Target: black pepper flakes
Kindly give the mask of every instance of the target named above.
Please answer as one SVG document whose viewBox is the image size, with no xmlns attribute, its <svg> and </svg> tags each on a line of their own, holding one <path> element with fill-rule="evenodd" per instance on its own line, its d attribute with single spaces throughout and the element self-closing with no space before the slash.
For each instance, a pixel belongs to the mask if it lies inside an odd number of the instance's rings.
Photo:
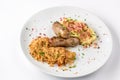
<svg viewBox="0 0 120 80">
<path fill-rule="evenodd" d="M 99 45 L 98 48 L 99 49 L 100 49 Z"/>
<path fill-rule="evenodd" d="M 31 36 L 31 34 L 28 35 Z"/>
<path fill-rule="evenodd" d="M 102 43 L 102 41 L 99 42 Z"/>
<path fill-rule="evenodd" d="M 53 23 L 51 20 L 50 23 Z"/>
<path fill-rule="evenodd" d="M 83 20 L 86 21 L 86 19 Z"/>
<path fill-rule="evenodd" d="M 99 38 L 99 36 L 96 37 Z"/>
<path fill-rule="evenodd" d="M 33 31 L 34 31 L 34 28 L 30 29 Z"/>
<path fill-rule="evenodd" d="M 27 30 L 28 30 L 27 26 L 26 29 Z"/>
<path fill-rule="evenodd" d="M 55 71 L 58 72 L 58 70 Z"/>
<path fill-rule="evenodd" d="M 42 35 L 42 33 L 39 33 L 39 35 Z"/>
</svg>

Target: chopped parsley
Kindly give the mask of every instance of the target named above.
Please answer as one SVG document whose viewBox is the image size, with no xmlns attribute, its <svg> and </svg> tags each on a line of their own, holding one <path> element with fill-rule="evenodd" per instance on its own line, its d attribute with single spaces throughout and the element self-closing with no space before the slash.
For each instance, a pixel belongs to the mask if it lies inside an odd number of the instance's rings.
<svg viewBox="0 0 120 80">
<path fill-rule="evenodd" d="M 44 56 L 45 53 L 44 52 L 40 52 L 38 53 L 42 56 Z"/>
<path fill-rule="evenodd" d="M 78 48 L 78 51 L 80 51 L 80 48 Z"/>
<path fill-rule="evenodd" d="M 74 60 L 76 60 L 76 57 L 74 57 Z"/>
<path fill-rule="evenodd" d="M 66 27 L 63 27 L 63 30 L 66 30 Z"/>
<path fill-rule="evenodd" d="M 75 65 L 71 66 L 68 67 L 70 68 L 75 68 L 77 66 Z"/>
<path fill-rule="evenodd" d="M 82 53 L 83 56 L 86 54 Z"/>
<path fill-rule="evenodd" d="M 81 58 L 84 58 L 85 53 L 84 55 L 84 53 L 80 53 L 82 54 Z"/>
<path fill-rule="evenodd" d="M 83 20 L 86 21 L 86 19 Z"/>
</svg>

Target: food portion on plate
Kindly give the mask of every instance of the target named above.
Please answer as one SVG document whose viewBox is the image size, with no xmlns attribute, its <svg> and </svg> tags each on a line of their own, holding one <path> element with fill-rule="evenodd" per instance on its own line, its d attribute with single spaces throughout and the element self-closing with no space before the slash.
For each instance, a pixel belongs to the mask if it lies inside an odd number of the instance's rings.
<svg viewBox="0 0 120 80">
<path fill-rule="evenodd" d="M 79 45 L 79 39 L 77 38 L 71 37 L 67 38 L 57 37 L 53 37 L 49 39 L 50 45 L 52 47 L 73 47 Z"/>
<path fill-rule="evenodd" d="M 50 66 L 54 66 L 54 64 L 58 64 L 58 66 L 60 66 L 73 63 L 75 59 L 76 53 L 74 52 L 69 51 L 63 47 L 50 47 L 49 44 L 49 38 L 47 37 L 42 37 L 44 38 L 37 37 L 39 38 L 34 39 L 29 46 L 30 50 L 30 55 L 31 53 L 32 57 L 39 61 L 43 62 L 47 62 Z"/>
<path fill-rule="evenodd" d="M 74 52 L 72 52 L 66 49 L 66 47 L 73 47 L 79 45 L 85 46 L 89 46 L 91 43 L 95 41 L 97 37 L 96 38 L 96 33 L 91 28 L 87 26 L 87 24 L 81 21 L 76 20 L 69 18 L 64 18 L 60 21 L 55 21 L 52 26 L 53 27 L 51 27 L 56 35 L 51 38 L 47 37 L 39 37 L 33 40 L 32 41 L 29 46 L 30 52 L 30 53 L 32 56 L 34 58 L 39 61 L 48 63 L 50 66 L 54 66 L 54 64 L 58 64 L 56 65 L 60 66 L 68 64 L 72 64 L 76 58 L 76 53 Z"/>
<path fill-rule="evenodd" d="M 57 24 L 55 23 L 59 24 L 58 28 L 61 24 L 62 30 L 59 31 L 59 34 L 58 32 L 58 30 L 56 34 L 59 36 L 63 37 L 63 38 L 74 37 L 78 38 L 80 42 L 80 44 L 84 46 L 89 45 L 94 41 L 95 41 L 97 37 L 96 34 L 92 28 L 88 27 L 89 26 L 85 23 L 81 21 L 75 19 L 69 18 L 62 18 L 60 22 L 56 22 L 53 24 Z M 53 30 L 55 31 L 54 28 Z M 63 36 L 64 34 L 64 37 Z"/>
</svg>

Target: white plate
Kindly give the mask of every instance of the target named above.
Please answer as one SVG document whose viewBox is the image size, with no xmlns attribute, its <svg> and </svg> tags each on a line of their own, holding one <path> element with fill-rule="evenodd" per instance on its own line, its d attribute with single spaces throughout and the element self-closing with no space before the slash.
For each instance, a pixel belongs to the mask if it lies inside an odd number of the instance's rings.
<svg viewBox="0 0 120 80">
<path fill-rule="evenodd" d="M 21 33 L 21 45 L 24 53 L 27 58 L 42 71 L 49 74 L 56 76 L 63 77 L 71 78 L 75 77 L 79 77 L 84 76 L 93 72 L 94 72 L 104 65 L 105 63 L 108 59 L 111 53 L 112 47 L 112 39 L 111 34 L 106 25 L 97 17 L 87 11 L 76 7 L 71 7 L 66 6 L 62 7 L 56 7 L 43 10 L 32 16 L 27 22 L 24 26 Z M 54 31 L 53 33 L 51 26 L 52 28 L 52 22 L 57 21 L 61 18 L 59 17 L 69 17 L 83 21 L 88 24 L 89 27 L 93 28 L 95 32 L 96 32 L 99 37 L 99 38 L 97 41 L 100 47 L 100 49 L 94 49 L 92 46 L 91 48 L 83 49 L 80 45 L 73 48 L 67 48 L 70 49 L 72 51 L 76 52 L 77 56 L 77 58 L 74 64 L 76 64 L 76 67 L 74 68 L 69 69 L 65 71 L 63 71 L 56 66 L 54 67 L 50 67 L 48 64 L 39 62 L 33 59 L 29 53 L 29 49 L 28 47 L 32 39 L 35 38 L 41 34 L 44 36 L 44 34 L 49 37 L 55 36 Z M 83 52 L 84 54 L 84 55 L 82 54 Z M 80 48 L 80 52 L 79 50 Z"/>
</svg>

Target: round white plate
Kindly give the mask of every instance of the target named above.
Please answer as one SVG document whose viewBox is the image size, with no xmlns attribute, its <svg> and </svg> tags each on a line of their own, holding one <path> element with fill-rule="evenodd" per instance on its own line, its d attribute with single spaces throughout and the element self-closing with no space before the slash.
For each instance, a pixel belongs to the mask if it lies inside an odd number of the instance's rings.
<svg viewBox="0 0 120 80">
<path fill-rule="evenodd" d="M 56 7 L 43 10 L 32 16 L 27 22 L 24 26 L 21 33 L 21 43 L 22 49 L 25 55 L 29 60 L 31 62 L 38 67 L 42 71 L 49 74 L 60 77 L 65 77 L 69 78 L 78 77 L 84 76 L 93 72 L 94 72 L 104 65 L 105 63 L 108 59 L 111 53 L 112 49 L 112 37 L 110 32 L 107 27 L 99 18 L 85 10 L 75 7 L 65 6 L 63 7 Z M 52 23 L 55 21 L 59 21 L 61 17 L 70 17 L 74 19 L 80 20 L 86 23 L 89 27 L 93 28 L 95 32 L 96 32 L 99 37 L 96 42 L 97 42 L 100 48 L 98 50 L 96 47 L 96 49 L 92 47 L 85 49 L 80 45 L 72 48 L 67 48 L 70 50 L 76 52 L 77 56 L 77 57 L 74 64 L 77 66 L 74 68 L 67 68 L 69 69 L 64 71 L 60 69 L 55 65 L 54 67 L 50 67 L 49 65 L 45 63 L 39 62 L 33 59 L 29 53 L 29 47 L 28 47 L 31 41 L 38 36 L 46 36 L 50 37 L 55 36 L 55 35 L 52 29 Z"/>
</svg>

